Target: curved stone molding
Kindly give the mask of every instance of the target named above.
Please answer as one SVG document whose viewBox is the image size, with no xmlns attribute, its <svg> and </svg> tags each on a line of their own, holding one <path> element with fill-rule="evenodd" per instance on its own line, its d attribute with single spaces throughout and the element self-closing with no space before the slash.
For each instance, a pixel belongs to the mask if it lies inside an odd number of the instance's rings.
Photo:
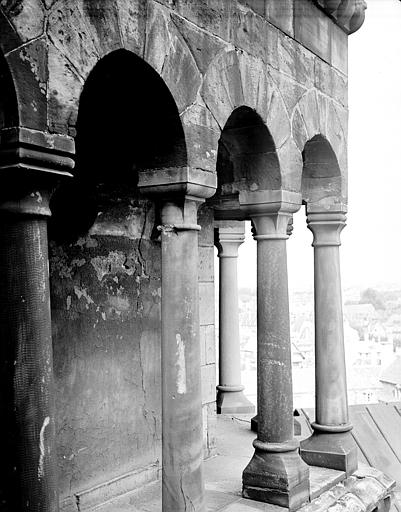
<svg viewBox="0 0 401 512">
<path fill-rule="evenodd" d="M 20 179 L 25 170 L 24 176 L 33 175 L 61 175 L 69 177 L 74 166 L 74 159 L 75 149 L 74 140 L 69 136 L 39 131 L 21 127 L 5 128 L 0 131 L 0 172 L 3 177 L 7 171 Z"/>
<path fill-rule="evenodd" d="M 367 7 L 365 0 L 314 0 L 316 4 L 320 6 L 326 13 L 332 17 L 335 21 L 347 34 L 351 34 L 357 31 L 363 24 L 365 17 L 365 11 Z"/>
</svg>

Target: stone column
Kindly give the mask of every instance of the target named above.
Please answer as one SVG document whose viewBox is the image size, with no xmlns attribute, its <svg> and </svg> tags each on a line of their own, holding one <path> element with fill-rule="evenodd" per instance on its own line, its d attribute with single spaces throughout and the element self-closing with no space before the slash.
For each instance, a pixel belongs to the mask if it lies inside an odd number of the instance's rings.
<svg viewBox="0 0 401 512">
<path fill-rule="evenodd" d="M 55 411 L 48 262 L 47 220 L 50 214 L 49 199 L 57 179 L 54 175 L 67 174 L 63 169 L 72 167 L 73 161 L 56 148 L 60 142 L 56 136 L 20 129 L 2 133 L 0 151 L 1 173 L 4 180 L 0 194 L 0 411 L 4 439 L 1 468 L 1 500 L 8 510 L 36 512 L 58 512 L 57 459 L 55 443 Z M 38 141 L 44 144 L 38 148 Z M 70 140 L 67 145 L 73 147 Z"/>
<path fill-rule="evenodd" d="M 244 497 L 276 504 L 295 511 L 309 499 L 309 469 L 300 457 L 298 451 L 299 445 L 293 435 L 293 407 L 290 330 L 286 245 L 288 223 L 292 213 L 300 209 L 299 195 L 276 190 L 273 199 L 277 196 L 276 201 L 253 206 L 250 213 L 254 228 L 257 245 L 257 342 L 258 402 L 258 436 L 253 445 L 256 452 L 243 473 L 243 493 Z"/>
<path fill-rule="evenodd" d="M 243 394 L 244 387 L 241 382 L 240 344 L 239 325 L 237 265 L 238 255 L 238 249 L 245 239 L 245 222 L 216 221 L 215 238 L 215 244 L 218 249 L 219 265 L 219 381 L 217 397 L 217 413 L 253 413 L 255 409 L 254 405 Z"/>
<path fill-rule="evenodd" d="M 162 244 L 162 444 L 162 510 L 168 512 L 204 511 L 202 462 L 203 458 L 202 408 L 200 363 L 198 276 L 198 247 L 197 202 L 192 200 L 186 200 L 183 206 L 172 202 L 166 202 L 162 208 L 161 240 Z"/>
<path fill-rule="evenodd" d="M 156 199 L 161 207 L 161 219 L 162 297 L 161 332 L 162 414 L 162 512 L 205 512 L 203 473 L 203 448 L 200 341 L 199 335 L 198 238 L 200 227 L 197 223 L 197 209 L 204 199 L 213 195 L 216 188 L 216 177 L 211 173 L 188 167 L 141 171 L 139 177 L 139 188 L 143 194 Z"/>
<path fill-rule="evenodd" d="M 312 425 L 315 433 L 301 444 L 301 457 L 310 465 L 321 466 L 344 471 L 349 475 L 357 469 L 357 447 L 350 433 L 352 426 L 349 420 L 348 412 L 342 304 L 339 249 L 340 243 L 340 234 L 345 224 L 345 208 L 334 211 L 317 211 L 308 207 L 307 223 L 314 236 L 313 244 L 314 250 L 315 321 L 316 421 Z"/>
</svg>

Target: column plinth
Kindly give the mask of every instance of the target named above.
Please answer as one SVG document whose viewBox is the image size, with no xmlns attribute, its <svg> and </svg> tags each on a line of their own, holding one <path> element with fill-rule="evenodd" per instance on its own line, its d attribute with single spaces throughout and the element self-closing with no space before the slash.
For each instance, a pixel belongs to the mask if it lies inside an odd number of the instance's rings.
<svg viewBox="0 0 401 512">
<path fill-rule="evenodd" d="M 258 389 L 258 436 L 254 443 L 255 452 L 250 462 L 243 472 L 243 497 L 271 503 L 285 507 L 292 511 L 296 510 L 309 500 L 309 469 L 299 456 L 298 445 L 293 436 L 293 406 L 290 329 L 286 244 L 288 223 L 292 213 L 299 209 L 300 204 L 277 200 L 272 204 L 258 207 L 256 214 L 250 211 L 257 243 L 257 367 Z"/>
<path fill-rule="evenodd" d="M 215 244 L 218 248 L 219 266 L 219 384 L 217 388 L 217 413 L 252 413 L 255 409 L 254 405 L 247 399 L 243 392 L 244 387 L 241 383 L 240 344 L 239 325 L 238 294 L 237 262 L 238 258 L 238 249 L 245 239 L 245 227 L 244 222 L 232 222 L 218 221 L 215 231 Z"/>
<path fill-rule="evenodd" d="M 340 243 L 340 234 L 345 225 L 345 211 L 308 212 L 307 223 L 314 236 L 313 244 L 314 250 L 315 310 L 315 376 L 316 394 L 315 423 L 311 424 L 314 431 L 312 436 L 301 443 L 301 456 L 308 464 L 345 471 L 349 475 L 357 469 L 357 448 L 351 434 L 352 425 L 349 421 L 348 410 L 344 342 L 339 248 Z"/>
</svg>

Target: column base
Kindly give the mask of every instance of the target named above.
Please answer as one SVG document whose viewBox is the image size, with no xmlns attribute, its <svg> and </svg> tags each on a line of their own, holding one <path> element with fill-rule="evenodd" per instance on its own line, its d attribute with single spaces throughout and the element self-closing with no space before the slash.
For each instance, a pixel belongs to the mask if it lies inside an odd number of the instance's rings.
<svg viewBox="0 0 401 512">
<path fill-rule="evenodd" d="M 255 407 L 247 398 L 243 393 L 243 391 L 228 391 L 222 390 L 218 388 L 217 397 L 216 402 L 217 414 L 231 414 L 235 413 L 242 414 L 250 413 L 250 414 L 255 412 Z"/>
<path fill-rule="evenodd" d="M 309 468 L 300 457 L 297 450 L 285 451 L 266 451 L 255 448 L 255 452 L 251 460 L 243 473 L 243 497 L 258 501 L 272 504 L 287 508 L 291 512 L 298 510 L 301 506 L 309 501 L 310 492 L 309 485 Z"/>
<path fill-rule="evenodd" d="M 302 434 L 302 428 L 300 423 L 294 416 L 294 436 L 298 436 Z M 258 432 L 258 415 L 255 415 L 251 420 L 251 430 L 257 434 Z"/>
<path fill-rule="evenodd" d="M 320 430 L 318 425 L 312 424 L 314 431 L 311 437 L 301 442 L 300 454 L 303 460 L 309 465 L 323 467 L 346 472 L 348 476 L 358 469 L 357 446 L 351 434 L 350 429 L 344 432 L 329 432 Z"/>
</svg>

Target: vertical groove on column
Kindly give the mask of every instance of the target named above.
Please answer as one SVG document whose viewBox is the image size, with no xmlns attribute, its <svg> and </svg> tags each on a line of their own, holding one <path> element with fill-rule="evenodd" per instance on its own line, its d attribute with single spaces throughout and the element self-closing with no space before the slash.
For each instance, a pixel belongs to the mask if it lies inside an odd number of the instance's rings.
<svg viewBox="0 0 401 512">
<path fill-rule="evenodd" d="M 0 354 L 1 363 L 0 406 L 4 437 L 2 464 L 1 495 L 0 509 L 5 511 L 54 512 L 58 510 L 56 457 L 54 442 L 55 437 L 53 391 L 54 391 L 49 289 L 46 219 L 29 217 L 23 218 L 2 214 L 0 220 Z"/>
</svg>

